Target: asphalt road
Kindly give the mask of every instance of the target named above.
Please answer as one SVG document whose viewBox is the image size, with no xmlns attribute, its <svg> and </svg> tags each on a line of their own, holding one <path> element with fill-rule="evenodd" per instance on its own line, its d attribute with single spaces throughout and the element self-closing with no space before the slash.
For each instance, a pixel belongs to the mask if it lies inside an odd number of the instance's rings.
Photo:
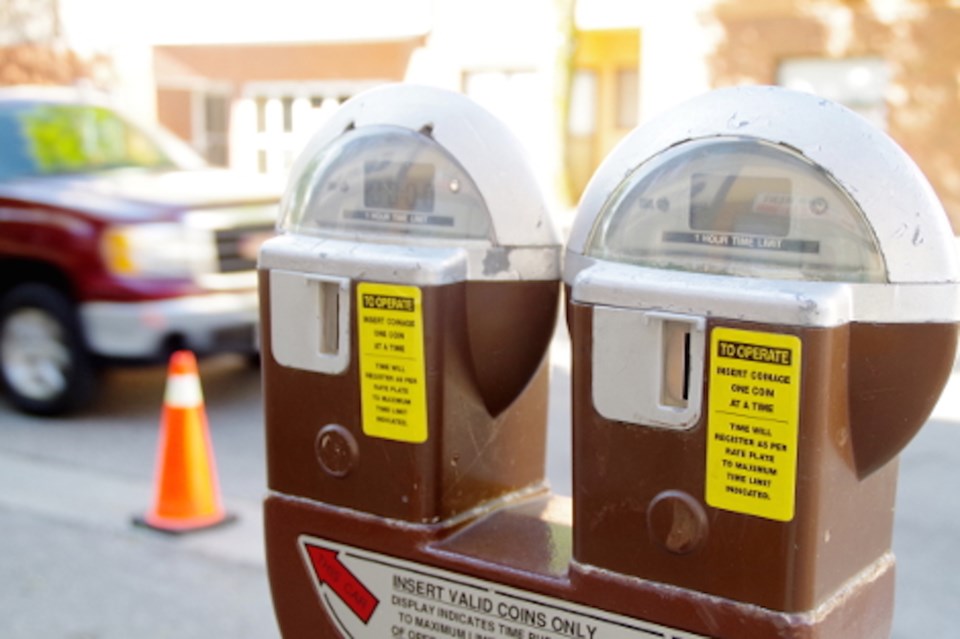
<svg viewBox="0 0 960 639">
<path fill-rule="evenodd" d="M 5 406 L 0 407 L 0 561 L 0 636 L 12 639 L 91 639 L 158 638 L 209 639 L 223 637 L 255 639 L 277 637 L 263 561 L 260 508 L 265 482 L 259 373 L 239 359 L 221 358 L 201 364 L 201 374 L 224 501 L 229 511 L 239 515 L 238 524 L 176 538 L 131 525 L 131 518 L 150 508 L 159 422 L 166 371 L 163 367 L 112 372 L 106 379 L 100 401 L 88 413 L 69 419 L 41 420 L 14 414 Z"/>
<path fill-rule="evenodd" d="M 165 371 L 162 367 L 112 372 L 107 378 L 100 401 L 86 414 L 70 419 L 42 420 L 20 416 L 0 402 L 0 635 L 8 639 L 257 638 L 277 637 L 264 569 L 259 508 L 265 489 L 259 373 L 239 359 L 221 358 L 201 363 L 201 375 L 226 509 L 240 516 L 237 524 L 184 537 L 170 537 L 130 525 L 130 518 L 147 510 L 151 498 L 154 461 Z M 902 456 L 895 544 L 899 568 L 894 638 L 952 639 L 959 635 L 953 616 L 960 591 L 960 554 L 954 548 L 960 532 L 960 380 L 958 372 L 930 422 Z M 569 377 L 564 364 L 554 368 L 548 474 L 557 492 L 569 494 Z M 568 345 L 562 340 L 553 347 L 558 362 L 566 361 Z"/>
</svg>

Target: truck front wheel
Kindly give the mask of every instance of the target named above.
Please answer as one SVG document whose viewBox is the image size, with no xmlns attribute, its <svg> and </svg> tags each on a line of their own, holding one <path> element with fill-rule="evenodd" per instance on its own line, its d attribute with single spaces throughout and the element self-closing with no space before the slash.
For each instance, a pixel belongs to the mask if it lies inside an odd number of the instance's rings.
<svg viewBox="0 0 960 639">
<path fill-rule="evenodd" d="M 29 283 L 12 288 L 0 301 L 0 382 L 12 404 L 24 412 L 40 415 L 55 415 L 78 409 L 92 399 L 96 386 L 96 371 L 92 359 L 86 350 L 74 307 L 68 298 L 58 290 L 45 284 Z"/>
</svg>

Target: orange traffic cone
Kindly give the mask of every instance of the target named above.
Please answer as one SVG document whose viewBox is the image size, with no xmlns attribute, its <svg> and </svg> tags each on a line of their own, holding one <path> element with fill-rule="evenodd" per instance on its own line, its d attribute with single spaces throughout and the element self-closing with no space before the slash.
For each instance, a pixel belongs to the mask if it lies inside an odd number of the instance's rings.
<svg viewBox="0 0 960 639">
<path fill-rule="evenodd" d="M 144 516 L 135 518 L 136 524 L 171 533 L 182 533 L 224 524 L 235 519 L 224 511 L 220 496 L 218 480 L 195 356 L 191 351 L 176 351 L 170 358 L 160 430 L 155 478 L 155 494 L 152 508 Z"/>
</svg>

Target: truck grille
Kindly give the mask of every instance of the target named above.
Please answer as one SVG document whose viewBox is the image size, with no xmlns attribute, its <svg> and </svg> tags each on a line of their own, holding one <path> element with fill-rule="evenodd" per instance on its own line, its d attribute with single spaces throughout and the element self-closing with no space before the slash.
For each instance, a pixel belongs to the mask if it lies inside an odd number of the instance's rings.
<svg viewBox="0 0 960 639">
<path fill-rule="evenodd" d="M 275 231 L 273 224 L 263 224 L 215 230 L 215 238 L 219 273 L 232 273 L 255 270 L 257 263 L 257 257 L 260 245 L 267 239 L 274 235 Z"/>
</svg>

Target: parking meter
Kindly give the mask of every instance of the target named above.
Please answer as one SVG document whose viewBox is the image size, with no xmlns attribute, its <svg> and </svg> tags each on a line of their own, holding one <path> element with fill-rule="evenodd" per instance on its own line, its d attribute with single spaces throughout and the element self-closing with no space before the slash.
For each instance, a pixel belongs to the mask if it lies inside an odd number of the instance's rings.
<svg viewBox="0 0 960 639">
<path fill-rule="evenodd" d="M 850 112 L 814 97 L 771 88 L 726 89 L 692 101 L 631 134 L 604 163 L 585 192 L 566 253 L 567 319 L 572 339 L 573 501 L 551 494 L 543 482 L 547 344 L 553 331 L 559 288 L 558 245 L 519 148 L 500 123 L 462 96 L 417 87 L 387 87 L 348 101 L 299 158 L 282 206 L 281 234 L 264 245 L 260 259 L 263 371 L 269 493 L 264 507 L 267 565 L 278 622 L 284 637 L 667 639 L 872 639 L 890 635 L 894 562 L 890 549 L 898 453 L 927 418 L 951 370 L 960 316 L 959 267 L 944 213 L 923 176 L 894 143 Z"/>
<path fill-rule="evenodd" d="M 953 366 L 959 316 L 957 255 L 947 219 L 929 184 L 901 148 L 854 113 L 813 96 L 770 87 L 724 89 L 694 100 L 632 133 L 604 162 L 585 192 L 571 233 L 564 270 L 573 356 L 574 562 L 639 580 L 671 606 L 733 612 L 730 621 L 715 621 L 706 635 L 727 637 L 889 637 L 894 570 L 891 542 L 898 454 L 927 419 Z"/>
<path fill-rule="evenodd" d="M 500 122 L 462 95 L 423 87 L 395 85 L 370 91 L 348 101 L 315 136 L 293 169 L 281 210 L 280 235 L 265 244 L 260 255 L 263 372 L 269 490 L 265 511 L 268 563 L 278 619 L 285 636 L 336 636 L 331 606 L 354 605 L 364 597 L 351 589 L 337 561 L 325 562 L 312 539 L 376 548 L 375 538 L 415 546 L 415 540 L 455 526 L 491 504 L 543 489 L 547 383 L 547 349 L 556 320 L 560 287 L 560 246 L 534 178 L 515 139 Z"/>
</svg>

